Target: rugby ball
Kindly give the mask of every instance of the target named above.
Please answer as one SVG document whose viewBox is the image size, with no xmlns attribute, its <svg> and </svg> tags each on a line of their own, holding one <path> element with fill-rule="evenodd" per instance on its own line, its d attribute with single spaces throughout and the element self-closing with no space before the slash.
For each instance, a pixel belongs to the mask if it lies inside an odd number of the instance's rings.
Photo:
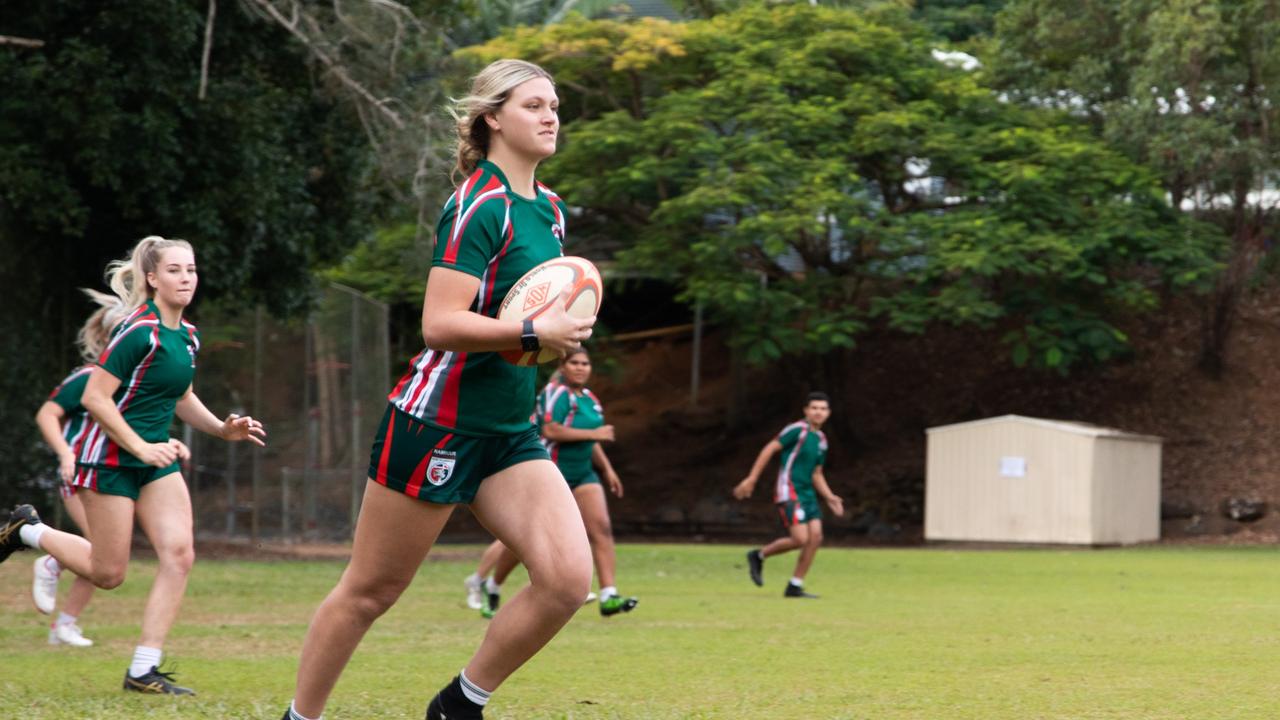
<svg viewBox="0 0 1280 720">
<path fill-rule="evenodd" d="M 569 287 L 566 309 L 567 314 L 578 319 L 598 315 L 603 295 L 603 283 L 597 268 L 589 261 L 581 257 L 565 256 L 551 259 L 536 266 L 517 281 L 506 295 L 498 309 L 497 318 L 503 320 L 535 319 L 551 308 L 564 288 Z M 531 366 L 557 360 L 560 356 L 552 350 L 543 349 L 535 353 L 518 350 L 504 351 L 500 353 L 504 360 L 520 366 Z"/>
</svg>

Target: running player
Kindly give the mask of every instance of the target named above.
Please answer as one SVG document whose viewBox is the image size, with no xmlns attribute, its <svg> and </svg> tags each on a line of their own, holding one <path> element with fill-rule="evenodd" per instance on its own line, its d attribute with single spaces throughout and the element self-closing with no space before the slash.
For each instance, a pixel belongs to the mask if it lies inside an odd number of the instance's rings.
<svg viewBox="0 0 1280 720">
<path fill-rule="evenodd" d="M 614 495 L 621 499 L 624 487 L 599 442 L 614 441 L 614 426 L 604 424 L 603 408 L 599 400 L 586 385 L 593 369 L 586 349 L 577 349 L 562 359 L 558 372 L 539 395 L 538 409 L 542 435 L 553 460 L 557 464 L 574 494 L 587 529 L 599 586 L 600 614 L 605 617 L 633 610 L 638 603 L 638 598 L 619 596 L 615 585 L 616 555 L 605 493 L 595 468 L 599 468 Z M 476 574 L 467 579 L 468 594 L 487 568 L 493 570 L 493 576 L 484 581 L 480 607 L 482 616 L 492 617 L 499 605 L 501 584 L 518 562 L 517 557 L 496 541 L 486 550 Z M 596 598 L 589 594 L 586 603 Z"/>
<path fill-rule="evenodd" d="M 573 319 L 564 312 L 565 294 L 536 320 L 498 321 L 498 305 L 514 283 L 537 264 L 562 255 L 565 203 L 533 177 L 539 162 L 556 152 L 558 99 L 551 77 L 535 64 L 500 59 L 475 76 L 470 94 L 458 102 L 458 169 L 467 176 L 445 206 L 438 224 L 432 267 L 427 280 L 422 319 L 425 348 L 389 395 L 390 404 L 373 442 L 369 474 L 349 564 L 339 582 L 317 610 L 303 644 L 294 699 L 284 718 L 319 718 L 339 676 L 371 624 L 394 604 L 413 578 L 457 503 L 466 504 L 482 523 L 526 562 L 532 582 L 499 610 L 471 661 L 427 704 L 427 720 L 481 718 L 490 694 L 559 632 L 580 605 L 592 578 L 590 552 L 581 517 L 562 476 L 547 454 L 532 423 L 536 369 L 506 363 L 497 351 L 549 349 L 563 355 L 589 336 L 595 318 Z"/>
<path fill-rule="evenodd" d="M 107 590 L 121 585 L 127 568 L 135 518 L 155 549 L 159 565 L 142 617 L 141 638 L 122 683 L 126 690 L 152 694 L 193 695 L 193 691 L 173 683 L 173 674 L 160 671 L 163 643 L 177 615 L 194 558 L 191 502 L 178 463 L 190 457 L 186 446 L 168 436 L 175 415 L 196 429 L 229 441 L 249 440 L 262 446 L 265 433 L 256 419 L 234 415 L 219 421 L 191 390 L 200 338 L 194 326 L 181 318 L 198 285 L 194 254 L 188 242 L 152 236 L 139 241 L 127 259 L 109 265 L 110 286 L 117 296 L 116 313 L 127 313 L 91 373 L 81 399 L 93 420 L 81 441 L 74 484 L 81 489 L 92 545 L 84 538 L 43 525 L 31 505 L 17 506 L 0 530 L 0 562 L 23 545 L 44 550 L 63 567 Z"/>
<path fill-rule="evenodd" d="M 819 597 L 805 591 L 803 585 L 805 577 L 823 540 L 821 507 L 818 502 L 819 495 L 837 516 L 843 515 L 843 500 L 829 490 L 823 471 L 828 445 L 821 428 L 830 415 L 829 398 L 824 392 L 814 392 L 809 394 L 804 410 L 804 419 L 787 425 L 777 436 L 762 448 L 747 477 L 735 486 L 733 494 L 736 499 L 749 498 L 762 471 L 775 453 L 782 452 L 775 488 L 775 503 L 781 522 L 789 534 L 747 554 L 750 578 L 758 587 L 763 585 L 763 565 L 765 558 L 793 550 L 800 549 L 794 573 L 784 592 L 784 597 L 803 598 Z"/>
<path fill-rule="evenodd" d="M 88 426 L 87 413 L 81 404 L 81 397 L 95 360 L 105 347 L 111 330 L 107 321 L 108 307 L 101 307 L 90 316 L 79 332 L 78 346 L 87 363 L 73 371 L 56 387 L 36 414 L 35 421 L 43 437 L 58 459 L 59 490 L 65 509 L 84 535 L 88 534 L 84 508 L 73 483 L 79 442 Z M 89 580 L 76 575 L 62 610 L 51 625 L 48 637 L 49 645 L 65 644 L 75 647 L 87 647 L 93 644 L 83 633 L 77 621 L 93 595 L 94 587 Z M 42 614 L 51 614 L 56 607 L 57 591 L 61 568 L 51 555 L 43 555 L 34 562 L 33 601 Z"/>
</svg>

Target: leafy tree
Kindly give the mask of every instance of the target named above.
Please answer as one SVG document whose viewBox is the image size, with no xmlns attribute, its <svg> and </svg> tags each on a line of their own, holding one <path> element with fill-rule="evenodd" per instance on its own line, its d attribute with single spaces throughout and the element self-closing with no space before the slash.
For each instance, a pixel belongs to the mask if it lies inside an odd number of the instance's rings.
<svg viewBox="0 0 1280 720">
<path fill-rule="evenodd" d="M 1113 357 L 1128 346 L 1115 321 L 1125 313 L 1154 308 L 1164 287 L 1201 284 L 1215 271 L 1216 236 L 1172 209 L 1149 172 L 1109 149 L 1064 113 L 1003 103 L 978 77 L 933 61 L 929 36 L 900 9 L 884 8 L 867 12 L 791 5 L 743 9 L 698 22 L 571 22 L 537 31 L 520 30 L 467 53 L 479 63 L 501 56 L 525 56 L 555 73 L 563 96 L 564 147 L 546 166 L 546 179 L 583 212 L 571 234 L 586 233 L 596 248 L 620 247 L 627 263 L 678 280 L 688 301 L 703 301 L 755 361 L 852 346 L 873 321 L 914 333 L 938 323 L 1003 329 L 1014 362 L 1058 369 Z"/>
<path fill-rule="evenodd" d="M 1153 167 L 1176 206 L 1188 208 L 1194 216 L 1216 223 L 1233 244 L 1228 270 L 1220 279 L 1214 302 L 1205 309 L 1203 360 L 1208 368 L 1218 369 L 1238 294 L 1256 268 L 1278 226 L 1275 205 L 1257 194 L 1273 186 L 1280 163 L 1280 135 L 1272 131 L 1280 120 L 1280 6 L 1272 0 L 1193 1 L 1189 0 L 1088 0 L 1066 3 L 1053 0 L 1011 0 L 999 19 L 994 65 L 996 82 L 1014 97 L 1035 105 L 1057 104 L 1088 120 L 1099 134 L 1133 158 Z"/>
</svg>

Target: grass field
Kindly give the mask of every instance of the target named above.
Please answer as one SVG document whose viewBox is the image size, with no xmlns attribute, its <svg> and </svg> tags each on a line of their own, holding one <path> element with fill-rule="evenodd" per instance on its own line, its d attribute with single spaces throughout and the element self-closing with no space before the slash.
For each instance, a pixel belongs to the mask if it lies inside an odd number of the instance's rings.
<svg viewBox="0 0 1280 720">
<path fill-rule="evenodd" d="M 1045 718 L 1263 718 L 1280 716 L 1280 552 L 1273 548 L 1160 547 L 1123 550 L 822 550 L 808 583 L 820 601 L 782 599 L 791 558 L 769 561 L 763 590 L 747 580 L 741 546 L 622 545 L 619 557 L 621 588 L 642 598 L 634 614 L 602 620 L 592 604 L 494 696 L 489 718 L 795 718 L 987 720 Z M 98 645 L 85 650 L 46 646 L 44 620 L 32 610 L 27 594 L 32 553 L 22 553 L 0 566 L 0 714 L 6 718 L 278 718 L 291 694 L 297 654 L 310 614 L 341 572 L 342 562 L 198 561 L 183 612 L 166 651 L 178 663 L 179 681 L 198 689 L 198 698 L 176 699 L 126 695 L 118 688 L 137 635 L 136 624 L 154 564 L 137 561 L 124 587 L 97 596 L 81 623 Z M 325 718 L 421 718 L 428 697 L 466 662 L 486 627 L 462 602 L 461 579 L 470 571 L 479 547 L 442 547 L 444 559 L 426 563 L 410 590 L 367 636 L 333 695 Z"/>
</svg>

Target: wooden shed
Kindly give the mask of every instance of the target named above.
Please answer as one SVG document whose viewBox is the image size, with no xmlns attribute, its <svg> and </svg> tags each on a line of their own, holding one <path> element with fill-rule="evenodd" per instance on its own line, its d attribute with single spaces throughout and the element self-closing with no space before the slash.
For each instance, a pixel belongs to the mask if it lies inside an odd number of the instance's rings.
<svg viewBox="0 0 1280 720">
<path fill-rule="evenodd" d="M 1084 544 L 1128 544 L 1159 539 L 1161 439 L 1088 424 L 1009 415 L 927 429 L 925 540 Z"/>
</svg>

